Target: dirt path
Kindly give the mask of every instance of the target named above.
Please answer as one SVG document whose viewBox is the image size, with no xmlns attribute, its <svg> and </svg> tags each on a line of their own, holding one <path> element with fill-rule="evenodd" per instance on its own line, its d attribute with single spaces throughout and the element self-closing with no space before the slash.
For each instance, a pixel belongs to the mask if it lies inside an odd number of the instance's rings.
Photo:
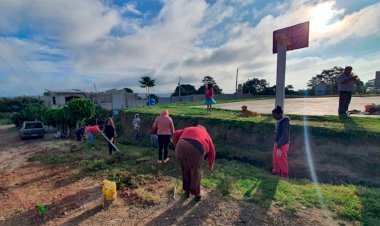
<svg viewBox="0 0 380 226">
<path fill-rule="evenodd" d="M 288 214 L 281 211 L 274 204 L 267 209 L 253 204 L 237 202 L 225 198 L 215 191 L 204 190 L 203 199 L 199 204 L 193 200 L 180 197 L 173 199 L 172 194 L 168 194 L 167 189 L 172 183 L 171 179 L 159 178 L 155 179 L 144 186 L 145 189 L 162 195 L 160 203 L 153 205 L 142 203 L 133 195 L 135 191 L 127 189 L 119 192 L 119 197 L 108 209 L 104 210 L 101 205 L 102 200 L 101 193 L 101 179 L 82 175 L 79 170 L 78 166 L 72 165 L 67 166 L 45 165 L 26 161 L 34 154 L 60 150 L 56 147 L 67 148 L 69 141 L 58 142 L 48 136 L 43 140 L 32 140 L 22 141 L 18 138 L 16 128 L 2 126 L 0 132 L 0 225 L 116 225 L 337 225 L 337 222 L 329 222 L 323 215 L 320 210 L 307 210 L 294 214 Z M 45 204 L 47 209 L 46 213 L 42 215 L 36 209 L 36 205 L 41 203 Z"/>
</svg>

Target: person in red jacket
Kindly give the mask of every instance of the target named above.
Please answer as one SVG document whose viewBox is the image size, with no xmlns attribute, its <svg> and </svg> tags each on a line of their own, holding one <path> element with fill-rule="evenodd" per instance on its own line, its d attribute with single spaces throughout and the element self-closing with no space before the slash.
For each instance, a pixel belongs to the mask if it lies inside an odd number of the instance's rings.
<svg viewBox="0 0 380 226">
<path fill-rule="evenodd" d="M 195 201 L 200 201 L 201 199 L 200 189 L 201 177 L 202 172 L 201 171 L 203 159 L 207 157 L 208 161 L 209 168 L 212 170 L 214 166 L 215 156 L 216 156 L 214 144 L 205 127 L 199 125 L 195 127 L 188 127 L 181 130 L 176 130 L 173 135 L 173 142 L 175 146 L 175 152 L 177 159 L 181 166 L 182 175 L 183 183 L 183 189 L 185 192 L 186 198 L 190 198 L 190 193 L 195 195 Z"/>
<path fill-rule="evenodd" d="M 205 99 L 203 103 L 207 106 L 207 111 L 210 115 L 211 114 L 212 108 L 212 104 L 214 104 L 217 102 L 213 99 L 214 95 L 213 85 L 210 83 L 206 85 L 205 95 Z"/>
</svg>

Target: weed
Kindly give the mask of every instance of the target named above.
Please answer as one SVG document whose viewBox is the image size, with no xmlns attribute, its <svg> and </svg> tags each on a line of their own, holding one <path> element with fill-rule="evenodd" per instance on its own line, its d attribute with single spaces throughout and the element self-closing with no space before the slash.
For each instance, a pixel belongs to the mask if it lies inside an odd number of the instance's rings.
<svg viewBox="0 0 380 226">
<path fill-rule="evenodd" d="M 104 162 L 106 161 L 100 160 L 96 160 L 92 162 L 85 162 L 82 167 L 82 170 L 85 172 L 95 172 L 108 169 L 111 167 Z"/>
<path fill-rule="evenodd" d="M 139 188 L 135 190 L 135 193 L 138 199 L 145 204 L 147 204 L 151 205 L 160 203 L 161 199 L 159 195 L 154 194 L 151 192 L 147 191 L 143 188 Z"/>
</svg>

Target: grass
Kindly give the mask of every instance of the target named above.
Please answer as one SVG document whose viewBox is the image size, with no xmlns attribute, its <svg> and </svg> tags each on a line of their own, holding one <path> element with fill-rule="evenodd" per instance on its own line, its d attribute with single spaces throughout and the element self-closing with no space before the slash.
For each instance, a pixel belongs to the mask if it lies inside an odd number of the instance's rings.
<svg viewBox="0 0 380 226">
<path fill-rule="evenodd" d="M 212 119 L 214 120 L 231 121 L 235 123 L 244 122 L 260 124 L 274 124 L 275 121 L 271 115 L 264 115 L 260 117 L 253 117 L 247 118 L 239 117 L 240 112 L 238 111 L 219 109 L 215 109 L 211 115 L 207 114 L 206 113 L 205 109 L 183 105 L 156 105 L 158 106 L 148 107 L 130 108 L 124 111 L 127 113 L 136 113 L 156 116 L 164 109 L 168 109 L 171 116 L 178 117 Z M 315 131 L 322 130 L 321 133 L 325 133 L 328 129 L 333 132 L 352 131 L 363 133 L 369 132 L 378 134 L 380 137 L 380 118 L 376 118 L 352 117 L 342 121 L 336 116 L 307 116 L 304 120 L 304 116 L 294 115 L 290 115 L 292 126 L 304 126 L 306 121 L 306 125 L 311 128 L 315 128 Z"/>
<path fill-rule="evenodd" d="M 321 184 L 320 188 L 323 199 L 322 203 L 317 194 L 315 185 L 308 180 L 283 180 L 258 167 L 236 161 L 230 161 L 218 159 L 215 165 L 215 170 L 211 171 L 205 168 L 202 182 L 202 186 L 208 189 L 217 190 L 227 198 L 237 201 L 257 204 L 264 208 L 269 209 L 274 205 L 289 213 L 293 213 L 310 208 L 326 209 L 336 218 L 356 222 L 363 225 L 376 225 L 380 220 L 380 189 L 349 185 L 341 185 Z M 66 141 L 55 144 L 61 146 L 61 150 L 53 152 L 48 152 L 43 155 L 32 156 L 29 160 L 52 164 L 80 164 L 82 173 L 110 179 L 116 181 L 118 189 L 134 189 L 134 193 L 138 200 L 144 204 L 156 204 L 162 201 L 162 197 L 151 191 L 144 186 L 156 180 L 166 179 L 172 181 L 180 174 L 178 168 L 173 160 L 164 165 L 155 164 L 156 152 L 153 148 L 118 145 L 121 152 L 109 158 L 107 147 L 104 141 L 98 139 L 97 144 L 93 150 L 82 144 L 82 151 L 70 152 Z M 149 157 L 150 161 L 138 164 L 135 160 L 142 157 Z M 169 190 L 173 192 L 172 188 L 164 188 Z M 51 156 L 55 157 L 53 161 Z M 57 161 L 59 159 L 66 161 Z"/>
<path fill-rule="evenodd" d="M 11 121 L 12 113 L 0 113 L 0 125 L 9 125 L 13 124 L 12 119 Z"/>
<path fill-rule="evenodd" d="M 153 205 L 151 204 L 156 204 L 160 203 L 161 199 L 161 197 L 160 196 L 148 191 L 143 188 L 137 188 L 135 191 L 135 193 L 138 199 L 143 202 L 143 203 Z"/>
</svg>

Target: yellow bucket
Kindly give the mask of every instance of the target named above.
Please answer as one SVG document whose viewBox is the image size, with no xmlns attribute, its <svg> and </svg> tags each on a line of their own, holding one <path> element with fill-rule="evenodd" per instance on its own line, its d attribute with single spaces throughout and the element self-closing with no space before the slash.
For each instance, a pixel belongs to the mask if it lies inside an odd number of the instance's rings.
<svg viewBox="0 0 380 226">
<path fill-rule="evenodd" d="M 117 192 L 116 183 L 105 179 L 103 182 L 102 192 L 103 196 L 103 201 L 104 201 L 103 205 L 107 202 L 111 202 L 115 200 L 117 196 Z"/>
</svg>

